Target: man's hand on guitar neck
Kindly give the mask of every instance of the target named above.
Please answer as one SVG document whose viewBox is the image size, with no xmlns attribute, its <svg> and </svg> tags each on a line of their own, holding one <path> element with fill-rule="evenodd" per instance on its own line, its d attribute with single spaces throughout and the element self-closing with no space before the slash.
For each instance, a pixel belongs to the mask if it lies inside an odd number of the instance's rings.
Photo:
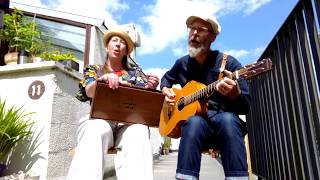
<svg viewBox="0 0 320 180">
<path fill-rule="evenodd" d="M 171 111 L 172 109 L 175 104 L 175 99 L 174 99 L 176 95 L 172 88 L 164 87 L 162 88 L 162 92 L 165 96 L 165 101 L 166 103 L 170 108 Z"/>
<path fill-rule="evenodd" d="M 241 91 L 238 84 L 236 80 L 231 79 L 232 75 L 232 72 L 225 70 L 224 69 L 224 73 L 226 76 L 216 84 L 215 90 L 219 92 L 221 94 L 225 96 L 226 96 L 232 100 L 235 100 L 241 93 Z"/>
</svg>

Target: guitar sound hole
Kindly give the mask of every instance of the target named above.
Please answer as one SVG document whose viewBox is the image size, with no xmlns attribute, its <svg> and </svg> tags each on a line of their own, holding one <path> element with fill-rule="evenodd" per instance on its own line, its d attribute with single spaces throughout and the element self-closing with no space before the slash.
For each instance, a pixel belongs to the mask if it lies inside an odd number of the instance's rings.
<svg viewBox="0 0 320 180">
<path fill-rule="evenodd" d="M 180 111 L 184 108 L 185 103 L 184 99 L 185 100 L 184 98 L 180 98 L 179 100 L 178 107 L 179 112 Z"/>
</svg>

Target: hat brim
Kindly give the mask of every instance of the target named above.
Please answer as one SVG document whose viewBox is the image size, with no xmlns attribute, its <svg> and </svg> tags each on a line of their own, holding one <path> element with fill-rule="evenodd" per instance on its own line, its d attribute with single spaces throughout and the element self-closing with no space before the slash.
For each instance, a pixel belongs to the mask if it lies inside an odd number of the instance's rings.
<svg viewBox="0 0 320 180">
<path fill-rule="evenodd" d="M 106 48 L 107 44 L 112 36 L 118 36 L 122 38 L 122 39 L 126 41 L 128 52 L 129 55 L 133 50 L 134 46 L 134 44 L 132 40 L 128 34 L 128 33 L 125 32 L 121 30 L 113 29 L 114 30 L 109 30 L 104 34 L 103 41 Z"/>
</svg>

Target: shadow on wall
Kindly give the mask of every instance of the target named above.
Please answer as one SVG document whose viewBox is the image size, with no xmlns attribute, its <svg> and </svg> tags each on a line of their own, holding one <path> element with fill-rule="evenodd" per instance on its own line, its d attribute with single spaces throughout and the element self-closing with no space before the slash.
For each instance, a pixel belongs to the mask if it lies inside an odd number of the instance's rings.
<svg viewBox="0 0 320 180">
<path fill-rule="evenodd" d="M 9 174 L 18 173 L 18 171 L 22 171 L 25 173 L 27 173 L 37 161 L 41 159 L 45 159 L 46 158 L 41 155 L 41 152 L 39 152 L 35 153 L 37 149 L 39 146 L 43 141 L 39 142 L 39 138 L 43 131 L 44 130 L 42 130 L 37 133 L 33 133 L 33 135 L 27 138 L 22 140 L 16 148 L 12 151 L 12 155 L 7 165 L 8 169 L 6 170 L 5 174 Z"/>
</svg>

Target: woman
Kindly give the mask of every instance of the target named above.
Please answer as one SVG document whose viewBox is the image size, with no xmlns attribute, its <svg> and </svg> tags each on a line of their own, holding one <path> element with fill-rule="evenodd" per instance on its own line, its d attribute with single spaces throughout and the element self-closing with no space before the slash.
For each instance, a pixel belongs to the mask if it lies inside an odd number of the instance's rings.
<svg viewBox="0 0 320 180">
<path fill-rule="evenodd" d="M 78 142 L 75 153 L 69 171 L 67 179 L 71 179 L 102 180 L 104 172 L 104 158 L 108 149 L 113 146 L 120 149 L 115 157 L 115 167 L 117 179 L 121 180 L 136 179 L 153 180 L 152 154 L 149 136 L 149 130 L 147 126 L 139 124 L 127 125 L 121 124 L 99 119 L 89 120 L 89 115 L 79 121 L 80 125 L 78 131 Z M 159 83 L 159 79 L 156 76 L 148 74 L 146 78 L 141 76 L 137 70 L 129 68 L 127 64 L 127 57 L 132 51 L 134 46 L 133 42 L 127 33 L 120 30 L 113 29 L 106 32 L 103 39 L 107 54 L 105 63 L 102 65 L 90 65 L 84 69 L 84 79 L 80 81 L 80 90 L 76 97 L 82 101 L 91 100 L 94 94 L 97 80 L 102 80 L 108 83 L 109 87 L 113 89 L 118 88 L 119 84 L 125 84 L 155 89 Z"/>
</svg>

